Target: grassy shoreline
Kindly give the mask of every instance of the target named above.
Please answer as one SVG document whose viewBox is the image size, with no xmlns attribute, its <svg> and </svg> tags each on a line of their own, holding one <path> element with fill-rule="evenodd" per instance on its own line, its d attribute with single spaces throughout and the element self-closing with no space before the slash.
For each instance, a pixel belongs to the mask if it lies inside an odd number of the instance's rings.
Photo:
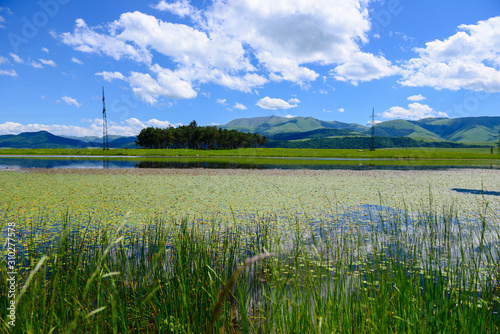
<svg viewBox="0 0 500 334">
<path fill-rule="evenodd" d="M 402 333 L 438 332 L 443 333 L 471 332 L 494 333 L 499 331 L 500 287 L 500 260 L 497 246 L 499 230 L 498 221 L 488 221 L 489 215 L 482 217 L 477 226 L 457 220 L 457 213 L 452 207 L 420 213 L 410 221 L 407 213 L 379 212 L 380 217 L 365 222 L 349 216 L 313 225 L 290 216 L 283 218 L 288 227 L 285 231 L 275 229 L 276 217 L 258 217 L 249 224 L 226 227 L 215 216 L 207 226 L 186 218 L 152 217 L 144 227 L 134 230 L 107 227 L 90 217 L 82 221 L 73 219 L 68 211 L 52 242 L 45 243 L 29 231 L 18 240 L 24 252 L 17 252 L 16 263 L 29 264 L 19 268 L 18 282 L 28 287 L 16 309 L 16 328 L 7 328 L 7 298 L 1 298 L 0 327 L 12 333 L 80 332 L 85 333 L 109 332 L 122 333 L 154 332 L 177 333 Z M 7 291 L 8 272 L 3 264 L 0 268 L 0 291 Z M 273 255 L 251 263 L 247 259 L 260 254 Z M 0 229 L 4 230 L 9 222 L 0 220 Z"/>
<path fill-rule="evenodd" d="M 0 261 L 0 332 L 21 333 L 105 332 L 126 333 L 347 333 L 498 332 L 500 324 L 500 197 L 453 192 L 452 188 L 495 190 L 500 186 L 498 170 L 476 170 L 436 172 L 358 171 L 174 169 L 53 170 L 37 169 L 29 173 L 16 172 L 0 173 L 4 195 L 0 200 L 0 244 L 5 245 L 8 228 L 16 228 L 17 293 L 21 300 L 16 309 L 16 328 L 7 328 L 8 270 L 5 261 Z M 274 254 L 250 264 L 229 284 L 234 274 L 247 258 L 264 253 Z M 220 303 L 220 313 L 212 312 Z"/>
<path fill-rule="evenodd" d="M 180 149 L 110 149 L 108 152 L 101 149 L 0 149 L 0 155 L 64 155 L 87 156 L 118 156 L 157 157 L 251 157 L 274 158 L 345 158 L 368 159 L 428 159 L 435 160 L 439 159 L 450 160 L 500 160 L 500 154 L 491 154 L 488 148 L 461 148 L 457 149 L 437 148 L 386 149 L 378 149 L 374 151 L 351 149 L 296 149 L 274 148 L 249 148 L 245 149 L 225 150 L 202 150 Z"/>
</svg>

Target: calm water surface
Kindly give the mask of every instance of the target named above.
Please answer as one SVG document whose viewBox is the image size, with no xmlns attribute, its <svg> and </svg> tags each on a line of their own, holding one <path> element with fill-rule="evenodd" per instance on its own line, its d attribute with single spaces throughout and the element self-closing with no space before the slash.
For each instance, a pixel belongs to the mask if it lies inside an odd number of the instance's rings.
<svg viewBox="0 0 500 334">
<path fill-rule="evenodd" d="M 8 170 L 24 168 L 98 168 L 102 169 L 131 168 L 190 168 L 235 169 L 301 169 L 324 170 L 338 169 L 355 170 L 370 170 L 374 169 L 387 170 L 441 170 L 461 168 L 500 169 L 500 161 L 443 161 L 423 160 L 361 159 L 315 158 L 284 158 L 220 157 L 185 158 L 167 157 L 158 158 L 93 156 L 94 157 L 70 156 L 0 156 L 0 170 Z"/>
</svg>

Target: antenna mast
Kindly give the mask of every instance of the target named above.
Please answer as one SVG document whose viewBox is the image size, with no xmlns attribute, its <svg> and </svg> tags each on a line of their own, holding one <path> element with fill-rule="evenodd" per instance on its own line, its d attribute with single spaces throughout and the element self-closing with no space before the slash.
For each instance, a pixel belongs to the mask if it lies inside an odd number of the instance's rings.
<svg viewBox="0 0 500 334">
<path fill-rule="evenodd" d="M 103 117 L 103 150 L 109 150 L 108 136 L 107 127 L 107 120 L 105 104 L 104 88 L 102 86 L 103 99 L 102 97 L 103 105 L 103 113 L 102 111 Z"/>
<path fill-rule="evenodd" d="M 375 120 L 374 107 L 372 111 L 371 122 L 371 144 L 370 151 L 375 151 Z"/>
<path fill-rule="evenodd" d="M 500 132 L 498 136 L 497 149 L 497 154 L 500 154 Z"/>
</svg>

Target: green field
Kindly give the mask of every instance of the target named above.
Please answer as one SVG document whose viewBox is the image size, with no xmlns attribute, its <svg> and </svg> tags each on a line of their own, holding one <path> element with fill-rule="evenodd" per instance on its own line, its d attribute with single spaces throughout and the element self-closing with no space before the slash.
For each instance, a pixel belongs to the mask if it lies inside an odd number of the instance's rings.
<svg viewBox="0 0 500 334">
<path fill-rule="evenodd" d="M 471 332 L 494 333 L 499 331 L 500 291 L 500 196 L 488 195 L 500 189 L 499 173 L 494 170 L 443 171 L 439 172 L 265 170 L 77 170 L 62 169 L 35 172 L 0 172 L 1 245 L 6 245 L 8 228 L 16 230 L 15 236 L 16 298 L 16 326 L 8 328 L 8 266 L 0 265 L 0 331 L 14 333 L 133 333 L 144 332 L 181 333 L 372 333 Z M 484 190 L 484 195 L 455 192 L 453 188 Z"/>
<path fill-rule="evenodd" d="M 336 158 L 358 158 L 369 159 L 378 158 L 401 159 L 484 159 L 496 160 L 500 158 L 500 154 L 491 154 L 489 148 L 462 148 L 458 149 L 434 148 L 392 149 L 378 149 L 374 151 L 364 150 L 355 150 L 305 149 L 256 148 L 248 148 L 246 149 L 224 150 L 201 150 L 179 149 L 110 149 L 108 152 L 100 149 L 0 149 L 0 155 L 79 155 L 86 156 L 97 155 L 128 156 L 167 156 L 171 157 L 180 156 L 188 156 L 193 157 L 200 156 L 205 156 L 260 157 L 298 157 L 309 158 L 313 157 Z"/>
</svg>

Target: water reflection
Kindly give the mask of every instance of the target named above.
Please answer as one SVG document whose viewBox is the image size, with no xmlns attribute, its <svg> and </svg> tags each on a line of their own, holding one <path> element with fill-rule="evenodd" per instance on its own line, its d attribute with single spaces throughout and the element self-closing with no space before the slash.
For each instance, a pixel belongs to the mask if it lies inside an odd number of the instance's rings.
<svg viewBox="0 0 500 334">
<path fill-rule="evenodd" d="M 475 162 L 456 164 L 428 161 L 368 160 L 360 160 L 354 161 L 350 159 L 342 160 L 338 159 L 334 160 L 316 159 L 242 158 L 135 158 L 113 157 L 109 158 L 95 157 L 50 157 L 31 157 L 27 158 L 13 157 L 1 157 L 0 162 L 0 169 L 39 168 L 91 168 L 108 169 L 131 168 L 197 168 L 220 169 L 294 169 L 333 170 L 339 169 L 348 170 L 441 170 L 463 168 L 500 169 L 500 163 L 482 164 Z"/>
</svg>

